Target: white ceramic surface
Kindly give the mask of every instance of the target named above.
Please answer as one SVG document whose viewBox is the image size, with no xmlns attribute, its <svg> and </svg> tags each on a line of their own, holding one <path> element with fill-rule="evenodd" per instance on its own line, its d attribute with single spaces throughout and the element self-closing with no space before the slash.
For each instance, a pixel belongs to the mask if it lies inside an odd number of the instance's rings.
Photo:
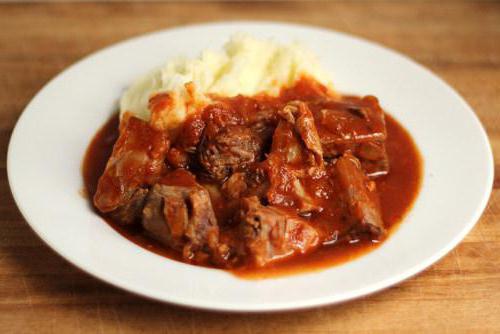
<svg viewBox="0 0 500 334">
<path fill-rule="evenodd" d="M 149 34 L 114 45 L 87 57 L 58 75 L 37 94 L 23 112 L 12 135 L 8 155 L 8 177 L 14 197 L 22 213 L 35 232 L 52 248 L 70 262 L 98 278 L 129 291 L 162 301 L 199 308 L 233 311 L 262 311 L 295 309 L 340 302 L 375 292 L 416 274 L 446 254 L 465 236 L 479 218 L 488 200 L 493 180 L 493 160 L 486 134 L 472 110 L 456 92 L 429 71 L 405 57 L 373 43 L 332 31 L 295 25 L 259 22 L 232 22 L 183 27 Z M 181 54 L 194 56 L 205 47 L 219 47 L 233 33 L 239 31 L 283 41 L 300 40 L 314 51 L 330 74 L 337 89 L 343 93 L 376 94 L 384 108 L 407 128 L 414 138 L 424 158 L 424 173 L 422 189 L 414 206 L 396 233 L 378 249 L 356 260 L 318 272 L 258 281 L 243 280 L 221 270 L 202 268 L 168 260 L 137 246 L 118 234 L 94 213 L 79 192 L 82 187 L 81 162 L 90 140 L 99 128 L 117 108 L 117 99 L 130 82 L 139 75 L 163 63 L 171 57 Z"/>
</svg>

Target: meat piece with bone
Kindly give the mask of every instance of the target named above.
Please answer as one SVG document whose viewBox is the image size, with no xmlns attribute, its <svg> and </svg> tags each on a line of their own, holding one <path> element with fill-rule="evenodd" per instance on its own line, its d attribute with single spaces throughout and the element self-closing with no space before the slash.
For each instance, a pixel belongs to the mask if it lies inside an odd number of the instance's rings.
<svg viewBox="0 0 500 334">
<path fill-rule="evenodd" d="M 352 225 L 349 229 L 349 233 L 359 234 L 368 233 L 376 239 L 385 234 L 385 230 L 380 209 L 379 200 L 375 188 L 374 182 L 369 180 L 363 171 L 359 160 L 348 151 L 341 157 L 336 162 L 335 166 L 339 183 L 343 191 L 343 195 L 349 209 Z"/>
<path fill-rule="evenodd" d="M 143 212 L 143 218 L 142 223 L 144 228 L 150 235 L 164 244 L 174 249 L 181 250 L 184 260 L 197 263 L 205 262 L 209 258 L 216 262 L 223 258 L 227 249 L 219 243 L 219 229 L 207 190 L 198 185 L 190 187 L 172 186 L 157 184 L 149 192 Z"/>
<path fill-rule="evenodd" d="M 107 163 L 105 170 L 98 183 L 97 190 L 94 196 L 94 204 L 102 213 L 110 213 L 114 216 L 119 217 L 120 224 L 128 224 L 133 223 L 142 209 L 142 205 L 147 192 L 147 187 L 157 181 L 165 167 L 164 159 L 169 146 L 169 142 L 165 133 L 154 129 L 146 122 L 134 117 L 123 119 L 119 137 L 114 146 L 112 154 Z"/>
<path fill-rule="evenodd" d="M 319 244 L 319 236 L 317 231 L 305 221 L 298 218 L 293 218 L 285 213 L 276 208 L 263 206 L 257 196 L 242 199 L 240 216 L 241 222 L 240 226 L 242 231 L 246 253 L 255 265 L 261 267 L 272 262 L 280 260 L 291 256 L 295 254 L 304 254 L 316 248 Z"/>
</svg>

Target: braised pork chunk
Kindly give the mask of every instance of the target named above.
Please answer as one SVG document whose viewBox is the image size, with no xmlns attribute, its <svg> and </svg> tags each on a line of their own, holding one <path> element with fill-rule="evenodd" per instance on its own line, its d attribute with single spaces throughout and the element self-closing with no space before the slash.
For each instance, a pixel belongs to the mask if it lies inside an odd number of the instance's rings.
<svg viewBox="0 0 500 334">
<path fill-rule="evenodd" d="M 166 168 L 164 161 L 169 145 L 167 137 L 163 132 L 155 130 L 146 122 L 134 117 L 130 117 L 123 122 L 119 137 L 114 146 L 112 154 L 107 163 L 106 168 L 99 180 L 97 191 L 94 197 L 94 203 L 98 210 L 105 213 L 113 212 L 118 217 L 118 221 L 124 224 L 132 223 L 141 209 L 148 187 L 157 181 Z"/>
<path fill-rule="evenodd" d="M 277 97 L 266 96 L 219 98 L 188 117 L 177 137 L 169 138 L 167 133 L 153 128 L 148 122 L 132 117 L 122 120 L 120 134 L 98 184 L 94 199 L 95 207 L 119 224 L 130 226 L 177 254 L 181 260 L 189 263 L 227 268 L 242 266 L 264 267 L 316 252 L 319 248 L 365 240 L 370 242 L 383 240 L 387 234 L 376 182 L 390 172 L 386 144 L 388 139 L 384 115 L 376 99 L 329 96 L 324 90 L 312 86 L 308 90 L 298 87 L 283 92 Z"/>
<path fill-rule="evenodd" d="M 254 262 L 258 266 L 264 266 L 269 263 L 289 257 L 297 253 L 304 254 L 312 250 L 319 245 L 319 237 L 317 231 L 305 221 L 281 211 L 271 206 L 262 206 L 256 196 L 242 199 L 242 208 L 240 214 L 241 218 L 241 230 L 243 235 L 246 251 L 250 261 Z"/>
<path fill-rule="evenodd" d="M 169 247 L 182 251 L 182 256 L 186 261 L 199 262 L 203 263 L 208 258 L 214 254 L 218 256 L 220 248 L 219 241 L 219 230 L 208 192 L 199 185 L 191 187 L 171 186 L 156 184 L 150 191 L 144 207 L 142 224 L 145 230 L 153 237 Z"/>
</svg>

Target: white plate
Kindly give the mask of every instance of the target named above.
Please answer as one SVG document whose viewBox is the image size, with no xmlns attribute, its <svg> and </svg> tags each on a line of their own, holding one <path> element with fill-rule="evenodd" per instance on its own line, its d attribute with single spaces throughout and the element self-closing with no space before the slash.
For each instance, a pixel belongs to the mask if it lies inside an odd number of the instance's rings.
<svg viewBox="0 0 500 334">
<path fill-rule="evenodd" d="M 67 260 L 96 277 L 129 291 L 162 301 L 199 308 L 232 311 L 255 311 L 288 310 L 340 302 L 375 292 L 416 274 L 446 254 L 465 236 L 479 218 L 488 200 L 493 178 L 493 160 L 486 134 L 471 108 L 456 92 L 429 71 L 405 57 L 380 46 L 357 38 L 327 30 L 287 24 L 241 22 L 192 26 L 158 32 L 129 40 L 95 53 L 67 69 L 44 87 L 26 108 L 18 122 L 11 139 L 8 156 L 8 176 L 14 197 L 22 213 L 35 232 L 51 247 Z M 195 56 L 204 48 L 220 46 L 236 30 L 283 41 L 300 40 L 314 51 L 331 75 L 338 90 L 347 93 L 376 95 L 384 108 L 403 124 L 413 136 L 424 158 L 424 174 L 422 188 L 414 207 L 396 232 L 378 249 L 356 260 L 318 272 L 258 281 L 242 280 L 224 271 L 193 266 L 166 259 L 137 246 L 121 236 L 105 223 L 89 208 L 88 201 L 78 193 L 82 188 L 81 163 L 87 146 L 97 130 L 117 108 L 117 101 L 123 90 L 138 76 L 179 54 Z"/>
</svg>

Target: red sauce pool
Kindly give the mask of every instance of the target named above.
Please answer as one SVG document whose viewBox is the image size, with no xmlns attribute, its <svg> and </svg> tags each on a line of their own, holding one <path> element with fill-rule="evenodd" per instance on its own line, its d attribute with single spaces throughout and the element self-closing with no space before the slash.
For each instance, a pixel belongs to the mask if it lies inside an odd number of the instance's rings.
<svg viewBox="0 0 500 334">
<path fill-rule="evenodd" d="M 386 123 L 387 135 L 386 146 L 391 169 L 389 174 L 376 179 L 384 221 L 389 232 L 389 238 L 411 207 L 418 194 L 421 182 L 422 170 L 422 159 L 414 142 L 409 133 L 393 118 L 386 113 Z M 354 244 L 340 244 L 329 246 L 324 246 L 309 254 L 295 257 L 278 263 L 271 264 L 263 268 L 247 267 L 239 268 L 231 271 L 237 276 L 249 279 L 256 279 L 279 276 L 318 270 L 337 265 L 356 258 L 377 248 L 380 244 L 369 241 L 361 241 Z M 104 169 L 118 135 L 118 116 L 115 115 L 98 131 L 88 147 L 83 163 L 83 175 L 86 192 L 91 199 L 96 190 L 98 180 Z M 167 248 L 154 240 L 143 235 L 140 227 L 127 227 L 121 226 L 108 219 L 105 219 L 110 226 L 123 236 L 134 243 L 155 253 L 168 258 L 181 261 L 180 256 L 175 252 Z"/>
</svg>

